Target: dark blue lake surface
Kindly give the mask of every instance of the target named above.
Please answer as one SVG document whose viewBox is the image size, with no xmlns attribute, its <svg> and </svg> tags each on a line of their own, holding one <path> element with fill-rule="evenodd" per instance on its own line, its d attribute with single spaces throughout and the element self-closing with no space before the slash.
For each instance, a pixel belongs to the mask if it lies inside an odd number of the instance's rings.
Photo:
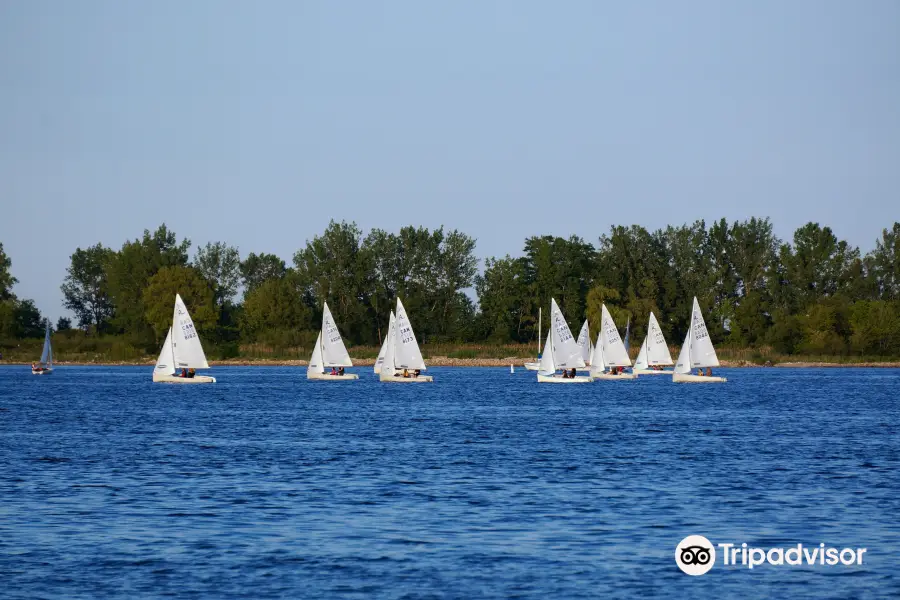
<svg viewBox="0 0 900 600">
<path fill-rule="evenodd" d="M 585 598 L 634 596 L 731 597 L 900 597 L 900 371 L 868 369 L 721 369 L 730 379 L 725 385 L 675 385 L 666 377 L 577 385 L 537 385 L 534 373 L 496 369 L 432 369 L 434 385 L 380 385 L 366 366 L 358 382 L 307 382 L 304 368 L 215 368 L 218 385 L 178 386 L 150 383 L 151 368 L 59 368 L 51 377 L 34 377 L 26 367 L 0 367 L 0 596 L 18 598 L 176 597 Z M 701 578 L 684 575 L 673 561 L 676 544 L 688 534 L 757 547 L 830 545 L 868 548 L 861 567 L 715 567 Z"/>
</svg>

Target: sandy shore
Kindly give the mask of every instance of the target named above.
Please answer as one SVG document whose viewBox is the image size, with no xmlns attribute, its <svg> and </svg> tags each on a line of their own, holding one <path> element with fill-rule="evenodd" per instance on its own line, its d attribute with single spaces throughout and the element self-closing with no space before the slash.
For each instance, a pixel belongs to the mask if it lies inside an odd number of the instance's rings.
<svg viewBox="0 0 900 600">
<path fill-rule="evenodd" d="M 507 367 L 511 365 L 522 368 L 527 360 L 515 357 L 501 358 L 481 358 L 463 359 L 443 357 L 433 357 L 426 359 L 428 366 L 437 367 Z M 777 368 L 818 368 L 833 367 L 900 368 L 900 362 L 827 363 L 823 362 L 781 362 L 770 366 Z M 210 366 L 289 366 L 304 367 L 308 364 L 307 360 L 239 359 L 209 361 Z M 61 361 L 54 363 L 57 366 L 154 366 L 155 360 L 142 361 L 102 362 Z M 741 367 L 764 368 L 764 366 L 742 361 L 724 361 L 720 362 L 723 367 Z M 374 365 L 375 359 L 354 359 L 354 366 L 364 367 Z M 26 362 L 0 361 L 0 365 L 31 365 Z"/>
</svg>

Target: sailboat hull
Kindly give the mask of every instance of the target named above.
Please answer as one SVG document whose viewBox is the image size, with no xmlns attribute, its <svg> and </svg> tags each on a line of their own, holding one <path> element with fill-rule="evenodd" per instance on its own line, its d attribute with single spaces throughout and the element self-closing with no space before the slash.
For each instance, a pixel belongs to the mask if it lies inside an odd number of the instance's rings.
<svg viewBox="0 0 900 600">
<path fill-rule="evenodd" d="M 632 370 L 633 374 L 638 376 L 653 375 L 673 375 L 675 371 L 669 370 Z"/>
<path fill-rule="evenodd" d="M 593 380 L 588 376 L 578 376 L 570 378 L 564 378 L 560 375 L 543 375 L 538 372 L 537 379 L 538 383 L 589 383 Z"/>
<path fill-rule="evenodd" d="M 35 370 L 37 369 L 32 369 L 32 374 L 35 375 L 48 375 L 52 374 L 53 370 L 52 368 L 43 368 L 45 369 Z"/>
<path fill-rule="evenodd" d="M 525 369 L 531 371 L 538 371 L 540 368 L 540 363 L 538 362 L 525 362 L 524 365 Z"/>
<path fill-rule="evenodd" d="M 672 382 L 687 383 L 720 383 L 728 381 L 725 377 L 709 376 L 700 376 L 689 374 L 673 373 Z"/>
<path fill-rule="evenodd" d="M 182 384 L 199 384 L 216 383 L 216 378 L 209 376 L 196 375 L 191 378 L 172 375 L 163 375 L 154 373 L 152 382 Z"/>
<path fill-rule="evenodd" d="M 411 376 L 409 377 L 402 377 L 402 375 L 391 376 L 382 373 L 379 377 L 381 382 L 398 383 L 418 383 L 433 382 L 433 377 L 426 375 L 420 375 L 416 377 Z"/>
<path fill-rule="evenodd" d="M 339 381 L 358 380 L 360 375 L 356 374 L 346 373 L 342 375 L 333 375 L 328 373 L 307 372 L 307 380 L 334 381 Z"/>
<path fill-rule="evenodd" d="M 623 373 L 614 375 L 607 373 L 592 375 L 592 380 L 606 380 L 610 381 L 623 380 L 633 380 L 638 377 L 633 373 Z"/>
</svg>

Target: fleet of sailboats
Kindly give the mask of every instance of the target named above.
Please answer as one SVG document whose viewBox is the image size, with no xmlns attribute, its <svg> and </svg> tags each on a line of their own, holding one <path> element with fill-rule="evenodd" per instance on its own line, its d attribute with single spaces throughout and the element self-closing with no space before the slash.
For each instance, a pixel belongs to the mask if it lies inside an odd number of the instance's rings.
<svg viewBox="0 0 900 600">
<path fill-rule="evenodd" d="M 630 316 L 626 325 L 624 341 L 606 305 L 602 304 L 600 331 L 595 345 L 591 346 L 589 323 L 585 321 L 576 341 L 555 299 L 551 298 L 551 326 L 537 363 L 524 363 L 527 370 L 537 370 L 538 383 L 583 383 L 598 380 L 626 380 L 645 375 L 671 374 L 674 382 L 691 383 L 727 382 L 726 377 L 712 376 L 711 369 L 720 365 L 697 300 L 694 296 L 689 328 L 673 371 L 662 368 L 674 364 L 665 337 L 654 313 L 650 313 L 646 334 L 631 372 L 623 371 L 632 365 L 629 355 Z M 182 383 L 216 383 L 215 377 L 196 375 L 195 370 L 209 368 L 199 337 L 189 313 L 180 295 L 176 294 L 172 321 L 152 375 L 153 382 Z M 422 373 L 427 369 L 409 318 L 401 300 L 397 298 L 395 310 L 391 311 L 387 331 L 373 370 L 381 382 L 433 382 L 433 377 Z M 353 364 L 328 305 L 324 302 L 321 327 L 307 369 L 307 378 L 313 380 L 357 380 L 359 375 L 343 371 Z M 32 373 L 40 375 L 53 373 L 53 356 L 50 325 L 48 321 L 40 361 L 32 366 Z M 541 340 L 541 313 L 539 308 L 537 341 Z M 589 376 L 576 376 L 576 370 L 589 370 Z"/>
<path fill-rule="evenodd" d="M 345 373 L 344 369 L 353 365 L 340 333 L 336 325 L 326 301 L 323 306 L 323 312 L 321 329 L 317 338 L 313 353 L 307 368 L 307 379 L 330 381 L 358 380 L 359 376 L 353 373 Z M 326 368 L 330 368 L 331 372 L 326 372 Z"/>
<path fill-rule="evenodd" d="M 591 381 L 590 376 L 578 376 L 574 374 L 577 369 L 586 367 L 582 353 L 582 349 L 577 344 L 566 321 L 554 299 L 551 299 L 551 326 L 541 358 L 537 379 L 539 383 L 587 383 Z M 561 375 L 555 372 L 562 369 Z"/>
<path fill-rule="evenodd" d="M 50 326 L 49 321 L 46 324 L 45 338 L 39 364 L 32 364 L 32 374 L 37 375 L 48 375 L 53 373 L 53 358 L 52 351 Z"/>
<path fill-rule="evenodd" d="M 726 382 L 726 378 L 711 375 L 711 367 L 719 367 L 719 362 L 708 332 L 696 297 L 694 296 L 690 326 L 680 352 L 673 374 L 673 381 L 685 383 L 705 383 Z M 698 369 L 698 375 L 691 374 L 692 369 Z M 702 369 L 708 369 L 707 374 L 703 374 Z"/>
<path fill-rule="evenodd" d="M 209 368 L 200 340 L 199 335 L 180 295 L 176 293 L 172 325 L 169 329 L 159 357 L 153 372 L 153 381 L 157 382 L 190 384 L 211 383 L 216 383 L 215 377 L 195 375 L 195 370 Z"/>
</svg>

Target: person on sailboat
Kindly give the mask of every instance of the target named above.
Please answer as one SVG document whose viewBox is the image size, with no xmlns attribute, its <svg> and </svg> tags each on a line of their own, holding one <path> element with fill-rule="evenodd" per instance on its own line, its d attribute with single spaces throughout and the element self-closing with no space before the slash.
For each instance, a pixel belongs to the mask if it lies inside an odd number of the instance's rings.
<svg viewBox="0 0 900 600">
<path fill-rule="evenodd" d="M 184 368 L 182 368 L 181 372 L 180 377 L 185 378 L 187 378 L 187 370 Z"/>
<path fill-rule="evenodd" d="M 415 378 L 419 377 L 420 373 L 420 369 L 416 369 L 415 371 L 414 369 L 414 373 L 413 377 Z"/>
<path fill-rule="evenodd" d="M 712 377 L 712 371 L 711 367 L 707 367 L 706 374 L 707 377 Z"/>
<path fill-rule="evenodd" d="M 194 368 L 190 368 L 188 371 L 187 376 L 189 378 L 194 378 L 196 373 Z"/>
<path fill-rule="evenodd" d="M 334 376 L 338 375 L 338 372 L 335 367 L 332 367 L 331 370 L 330 375 Z"/>
<path fill-rule="evenodd" d="M 702 377 L 704 374 L 702 370 L 702 368 L 698 368 L 698 370 L 697 375 Z"/>
<path fill-rule="evenodd" d="M 409 378 L 410 376 L 408 370 L 408 369 L 404 368 L 403 371 L 403 378 Z"/>
<path fill-rule="evenodd" d="M 343 376 L 344 374 L 344 367 L 340 367 L 338 370 L 337 374 L 340 376 Z"/>
</svg>

